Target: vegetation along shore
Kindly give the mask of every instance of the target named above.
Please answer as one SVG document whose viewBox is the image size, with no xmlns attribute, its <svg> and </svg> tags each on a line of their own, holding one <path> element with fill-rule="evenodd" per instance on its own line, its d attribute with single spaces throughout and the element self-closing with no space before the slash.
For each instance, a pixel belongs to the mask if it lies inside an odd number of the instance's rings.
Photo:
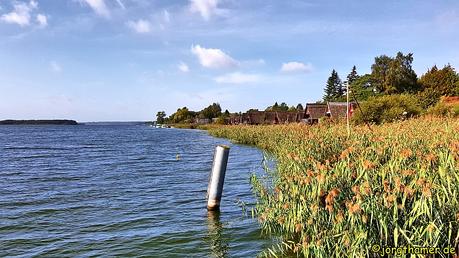
<svg viewBox="0 0 459 258">
<path fill-rule="evenodd" d="M 257 199 L 256 213 L 264 232 L 270 236 L 279 237 L 283 240 L 267 252 L 268 256 L 296 253 L 308 257 L 357 257 L 372 256 L 371 246 L 390 247 L 406 246 L 429 247 L 457 247 L 459 239 L 459 133 L 459 120 L 450 118 L 420 118 L 374 126 L 371 130 L 364 126 L 354 127 L 351 136 L 347 137 L 345 124 L 324 124 L 313 126 L 300 124 L 261 126 L 222 126 L 208 129 L 211 135 L 228 138 L 239 143 L 255 145 L 273 154 L 277 162 L 277 169 L 267 177 L 253 176 L 251 180 Z"/>
<path fill-rule="evenodd" d="M 272 172 L 268 166 L 266 177 L 252 176 L 251 181 L 257 200 L 255 212 L 264 232 L 272 237 L 279 237 L 280 243 L 266 251 L 267 256 L 286 255 L 294 254 L 307 257 L 364 257 L 383 256 L 389 254 L 379 252 L 385 248 L 409 247 L 437 248 L 459 252 L 459 122 L 459 74 L 449 64 L 440 69 L 435 65 L 419 78 L 412 68 L 413 55 L 398 53 L 393 57 L 383 55 L 376 57 L 369 74 L 358 75 L 355 65 L 343 83 L 334 69 L 327 81 L 322 101 L 289 107 L 286 103 L 272 105 L 263 111 L 250 110 L 245 113 L 221 112 L 220 106 L 216 103 L 198 112 L 191 112 L 185 106 L 169 117 L 160 111 L 156 118 L 163 123 L 181 123 L 180 127 L 207 129 L 211 135 L 228 138 L 239 143 L 258 146 L 276 159 L 276 167 Z M 415 254 L 449 257 L 451 253 L 419 253 Z M 352 132 L 348 135 L 346 117 L 351 117 Z"/>
</svg>

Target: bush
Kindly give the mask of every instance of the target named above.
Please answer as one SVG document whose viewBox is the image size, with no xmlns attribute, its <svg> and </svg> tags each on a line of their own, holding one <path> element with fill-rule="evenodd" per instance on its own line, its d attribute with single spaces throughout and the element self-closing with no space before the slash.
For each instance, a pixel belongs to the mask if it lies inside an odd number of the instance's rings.
<svg viewBox="0 0 459 258">
<path fill-rule="evenodd" d="M 445 103 L 440 102 L 434 106 L 430 107 L 427 111 L 427 114 L 429 114 L 437 116 L 447 116 L 449 112 L 449 107 L 444 104 Z"/>
<path fill-rule="evenodd" d="M 441 96 L 441 94 L 432 89 L 428 88 L 423 91 L 418 92 L 416 96 L 422 108 L 426 109 L 431 107 L 438 103 L 440 99 Z"/>
<path fill-rule="evenodd" d="M 225 123 L 225 118 L 222 116 L 221 116 L 216 119 L 215 124 L 222 125 L 226 124 Z"/>
<path fill-rule="evenodd" d="M 440 101 L 434 106 L 428 109 L 427 114 L 444 117 L 458 117 L 459 115 L 459 105 L 448 105 Z"/>
<path fill-rule="evenodd" d="M 401 120 L 415 116 L 419 115 L 422 111 L 422 109 L 419 102 L 414 95 L 404 94 L 399 95 L 386 95 L 378 97 L 373 97 L 369 98 L 367 102 L 362 103 L 361 106 L 363 113 L 358 109 L 353 119 L 356 123 L 371 122 L 378 124 L 386 122 L 392 122 L 397 120 Z"/>
</svg>

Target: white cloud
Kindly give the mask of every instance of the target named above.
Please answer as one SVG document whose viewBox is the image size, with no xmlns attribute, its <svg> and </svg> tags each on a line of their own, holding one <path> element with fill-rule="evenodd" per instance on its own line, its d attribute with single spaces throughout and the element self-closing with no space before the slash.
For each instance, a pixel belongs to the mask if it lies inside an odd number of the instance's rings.
<svg viewBox="0 0 459 258">
<path fill-rule="evenodd" d="M 185 73 L 190 71 L 190 70 L 187 64 L 183 62 L 180 62 L 179 66 L 178 64 L 178 69 L 183 72 L 185 72 Z"/>
<path fill-rule="evenodd" d="M 218 10 L 218 7 L 217 7 L 219 0 L 190 0 L 190 10 L 193 12 L 198 12 L 205 20 L 209 20 L 213 14 L 214 15 Z"/>
<path fill-rule="evenodd" d="M 55 61 L 51 61 L 50 64 L 50 68 L 51 66 L 52 71 L 56 72 L 60 72 L 62 71 L 62 67 Z"/>
<path fill-rule="evenodd" d="M 25 3 L 16 3 L 13 5 L 14 9 L 15 10 L 11 12 L 6 14 L 3 14 L 0 18 L 1 21 L 12 24 L 17 24 L 22 27 L 30 25 L 31 14 L 32 10 L 37 8 L 38 4 L 34 1 L 30 1 L 29 4 Z"/>
<path fill-rule="evenodd" d="M 219 49 L 206 48 L 199 46 L 201 45 L 191 46 L 191 52 L 198 57 L 200 63 L 203 67 L 210 68 L 229 68 L 238 66 L 238 62 L 228 55 Z"/>
<path fill-rule="evenodd" d="M 138 33 L 147 33 L 151 31 L 151 25 L 149 21 L 141 19 L 137 20 L 139 21 L 131 21 L 127 22 L 128 27 L 129 27 Z"/>
<path fill-rule="evenodd" d="M 300 62 L 290 62 L 286 63 L 283 63 L 282 67 L 281 68 L 281 72 L 289 72 L 302 73 L 306 73 L 311 72 L 313 68 L 311 64 L 309 63 L 305 64 Z"/>
<path fill-rule="evenodd" d="M 266 63 L 267 62 L 263 59 L 259 59 L 255 61 L 257 64 L 261 65 L 265 65 Z"/>
<path fill-rule="evenodd" d="M 236 73 L 232 73 L 215 78 L 216 83 L 236 84 L 253 83 L 258 82 L 261 80 L 261 76 L 260 76 L 256 74 L 246 74 L 238 72 L 234 72 Z"/>
<path fill-rule="evenodd" d="M 109 9 L 107 7 L 104 0 L 83 0 L 99 15 L 105 17 L 109 17 L 110 15 Z"/>
<path fill-rule="evenodd" d="M 40 27 L 44 28 L 45 27 L 48 25 L 47 20 L 47 19 L 46 15 L 42 14 L 38 14 L 36 17 L 36 20 Z"/>
<path fill-rule="evenodd" d="M 164 21 L 167 23 L 171 22 L 170 21 L 170 13 L 166 10 L 164 10 L 163 13 Z"/>
<path fill-rule="evenodd" d="M 34 9 L 38 7 L 38 3 L 36 1 L 32 0 L 29 2 L 29 6 Z"/>
</svg>

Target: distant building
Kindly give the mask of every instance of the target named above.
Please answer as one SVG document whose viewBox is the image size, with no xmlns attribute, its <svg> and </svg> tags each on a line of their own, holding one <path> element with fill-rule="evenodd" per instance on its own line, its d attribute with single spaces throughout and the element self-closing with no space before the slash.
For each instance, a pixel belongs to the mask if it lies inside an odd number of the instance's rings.
<svg viewBox="0 0 459 258">
<path fill-rule="evenodd" d="M 211 119 L 205 118 L 196 118 L 194 121 L 195 124 L 209 124 L 213 121 Z"/>
<path fill-rule="evenodd" d="M 307 103 L 304 112 L 304 118 L 307 123 L 312 124 L 318 123 L 320 118 L 325 117 L 327 113 L 328 108 L 328 104 L 316 103 Z"/>
<path fill-rule="evenodd" d="M 326 115 L 332 119 L 336 120 L 345 119 L 347 116 L 347 103 L 345 102 L 328 102 L 327 105 L 327 110 Z M 351 102 L 349 104 L 349 116 L 351 117 L 356 104 L 357 103 Z"/>
<path fill-rule="evenodd" d="M 265 124 L 284 124 L 297 122 L 301 122 L 304 115 L 302 111 L 295 112 L 281 111 L 260 111 L 252 110 L 245 113 L 239 114 L 235 114 L 231 116 L 227 119 L 227 124 L 233 124 L 231 125 L 240 124 L 258 125 Z"/>
<path fill-rule="evenodd" d="M 338 120 L 346 118 L 347 107 L 345 102 L 330 102 L 326 103 L 307 103 L 304 111 L 295 111 L 291 112 L 287 111 L 266 111 L 250 110 L 245 113 L 233 114 L 229 117 L 224 119 L 226 124 L 235 125 L 241 124 L 254 125 L 279 124 L 283 124 L 303 122 L 310 124 L 318 123 L 320 118 L 328 117 L 334 120 Z M 351 116 L 356 103 L 350 103 L 350 114 Z"/>
<path fill-rule="evenodd" d="M 334 120 L 340 120 L 346 118 L 347 106 L 347 102 L 328 102 L 326 103 L 307 103 L 304 113 L 305 122 L 312 124 L 318 123 L 320 118 L 328 117 Z M 350 102 L 349 105 L 349 115 L 352 116 L 354 110 L 356 105 L 354 102 Z"/>
</svg>

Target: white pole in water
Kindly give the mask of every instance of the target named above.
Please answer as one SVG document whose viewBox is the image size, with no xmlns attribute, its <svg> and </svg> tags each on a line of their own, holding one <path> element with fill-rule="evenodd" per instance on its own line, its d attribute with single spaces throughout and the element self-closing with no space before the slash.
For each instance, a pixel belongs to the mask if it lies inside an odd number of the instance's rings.
<svg viewBox="0 0 459 258">
<path fill-rule="evenodd" d="M 346 89 L 347 105 L 347 111 L 346 115 L 347 123 L 347 134 L 349 138 L 350 134 L 350 130 L 349 113 L 349 84 L 347 81 L 346 85 Z"/>
<path fill-rule="evenodd" d="M 230 147 L 223 145 L 218 145 L 215 151 L 212 169 L 209 180 L 208 188 L 207 193 L 207 210 L 218 210 L 219 208 L 223 190 L 224 181 L 228 159 Z"/>
</svg>

